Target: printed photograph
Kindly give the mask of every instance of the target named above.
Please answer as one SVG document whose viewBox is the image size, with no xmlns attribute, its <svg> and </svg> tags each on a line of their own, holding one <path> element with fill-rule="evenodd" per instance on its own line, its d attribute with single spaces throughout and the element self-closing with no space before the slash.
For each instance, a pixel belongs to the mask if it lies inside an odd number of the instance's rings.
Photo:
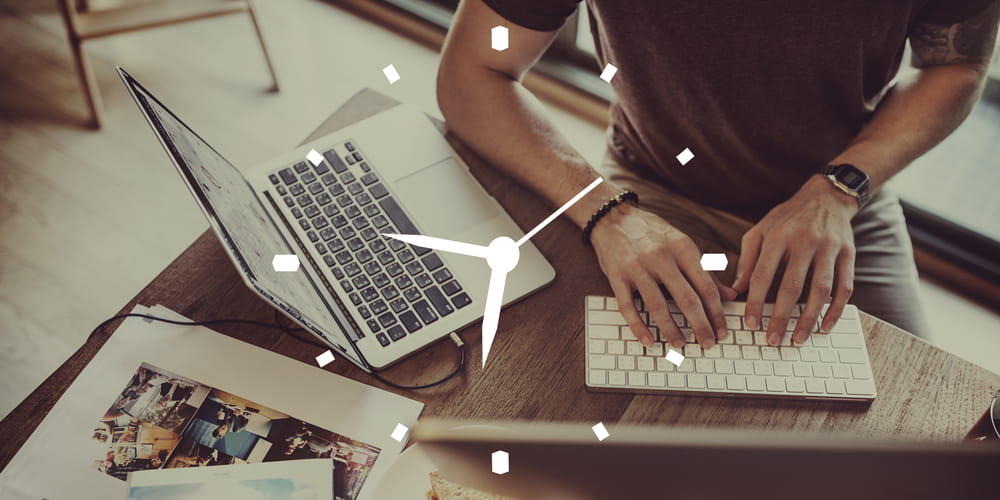
<svg viewBox="0 0 1000 500">
<path fill-rule="evenodd" d="M 142 364 L 111 406 L 109 414 L 121 413 L 138 419 L 142 422 L 180 433 L 212 388 L 147 364 Z"/>
<path fill-rule="evenodd" d="M 116 419 L 105 419 L 99 428 L 95 430 L 94 438 L 99 442 L 108 444 L 103 456 L 95 460 L 94 465 L 97 470 L 122 480 L 126 480 L 128 472 L 160 468 L 167 460 L 170 454 L 178 444 L 180 436 L 172 431 L 141 422 L 137 418 L 120 417 Z"/>
<path fill-rule="evenodd" d="M 273 422 L 288 419 L 288 415 L 251 402 L 220 390 L 213 389 L 196 413 L 184 433 L 184 438 L 204 446 L 250 463 L 261 462 L 272 445 L 266 438 L 270 433 Z"/>
<path fill-rule="evenodd" d="M 220 465 L 243 464 L 246 462 L 216 450 L 186 439 L 182 439 L 166 464 L 164 468 L 183 468 L 200 467 Z"/>
</svg>

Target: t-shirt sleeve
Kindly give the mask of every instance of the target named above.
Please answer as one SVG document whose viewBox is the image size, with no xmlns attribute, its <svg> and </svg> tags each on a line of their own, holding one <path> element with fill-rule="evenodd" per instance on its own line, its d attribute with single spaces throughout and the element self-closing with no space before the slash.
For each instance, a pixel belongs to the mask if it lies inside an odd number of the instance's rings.
<svg viewBox="0 0 1000 500">
<path fill-rule="evenodd" d="M 941 25 L 955 24 L 966 20 L 983 11 L 1000 0 L 928 0 L 917 14 L 913 24 L 926 23 Z"/>
<path fill-rule="evenodd" d="M 502 17 L 514 24 L 537 31 L 553 31 L 559 29 L 565 21 L 576 9 L 581 0 L 483 0 L 485 4 Z"/>
</svg>

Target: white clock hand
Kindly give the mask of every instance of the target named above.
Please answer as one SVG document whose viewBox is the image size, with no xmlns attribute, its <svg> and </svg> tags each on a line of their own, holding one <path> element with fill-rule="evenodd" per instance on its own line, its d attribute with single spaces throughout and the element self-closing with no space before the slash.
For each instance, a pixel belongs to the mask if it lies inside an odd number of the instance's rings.
<svg viewBox="0 0 1000 500">
<path fill-rule="evenodd" d="M 384 233 L 381 235 L 392 238 L 417 246 L 459 254 L 483 258 L 487 258 L 489 254 L 488 247 L 427 236 L 410 234 L 394 234 Z"/>
<path fill-rule="evenodd" d="M 482 367 L 484 367 L 492 345 L 498 326 L 498 322 L 503 299 L 503 295 L 507 273 L 498 269 L 493 269 L 491 273 L 485 307 L 485 311 L 482 323 Z"/>
<path fill-rule="evenodd" d="M 556 218 L 568 209 L 580 199 L 603 182 L 603 178 L 598 178 L 562 206 L 525 235 L 521 239 L 516 242 L 516 246 L 520 246 L 527 241 Z"/>
</svg>

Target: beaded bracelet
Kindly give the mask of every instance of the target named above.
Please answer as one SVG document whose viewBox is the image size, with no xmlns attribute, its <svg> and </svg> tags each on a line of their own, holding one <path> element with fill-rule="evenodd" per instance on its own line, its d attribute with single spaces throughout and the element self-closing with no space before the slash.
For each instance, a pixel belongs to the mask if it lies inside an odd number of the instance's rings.
<svg viewBox="0 0 1000 500">
<path fill-rule="evenodd" d="M 585 227 L 582 234 L 583 242 L 586 246 L 591 246 L 590 236 L 597 222 L 609 213 L 615 207 L 627 201 L 629 201 L 638 206 L 639 200 L 638 196 L 634 191 L 626 190 L 604 203 L 591 217 Z"/>
</svg>

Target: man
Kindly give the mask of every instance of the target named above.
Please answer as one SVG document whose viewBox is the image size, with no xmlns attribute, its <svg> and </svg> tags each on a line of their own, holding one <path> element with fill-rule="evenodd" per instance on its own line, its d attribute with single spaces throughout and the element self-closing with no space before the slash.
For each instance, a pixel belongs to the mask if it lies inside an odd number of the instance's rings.
<svg viewBox="0 0 1000 500">
<path fill-rule="evenodd" d="M 237 433 L 241 432 L 249 423 L 248 412 L 240 408 L 226 405 L 220 405 L 220 409 L 217 411 L 216 418 L 217 428 L 212 432 L 212 436 L 217 439 L 221 439 L 230 432 Z"/>
<path fill-rule="evenodd" d="M 521 78 L 550 44 L 563 22 L 577 8 L 577 0 L 462 0 L 445 44 L 438 80 L 438 101 L 452 131 L 489 161 L 557 206 L 601 174 L 608 180 L 566 212 L 581 229 L 592 223 L 589 239 L 632 332 L 648 347 L 654 338 L 637 313 L 631 297 L 638 291 L 664 339 L 681 348 L 685 342 L 667 307 L 661 285 L 676 302 L 703 348 L 727 336 L 721 301 L 746 294 L 745 328 L 766 330 L 770 345 L 783 342 L 797 301 L 805 304 L 791 334 L 793 342 L 805 341 L 829 301 L 820 329 L 832 328 L 849 299 L 861 309 L 922 336 L 927 331 L 920 308 L 912 250 L 897 198 L 883 187 L 888 179 L 954 131 L 980 96 L 996 38 L 1000 0 L 920 0 L 891 2 L 774 0 L 766 2 L 588 0 L 599 65 L 615 64 L 608 158 L 597 171 L 556 132 L 536 99 L 521 84 Z M 701 253 L 720 251 L 731 255 L 724 283 L 716 282 L 700 265 Z M 908 39 L 912 50 L 913 77 L 892 84 Z M 510 46 L 505 52 L 490 49 L 490 28 L 508 26 Z M 696 155 L 683 167 L 675 157 L 687 147 Z M 626 189 L 638 193 L 638 205 L 618 198 Z M 762 325 L 762 316 L 774 296 L 770 324 Z M 609 199 L 618 203 L 602 216 L 598 211 Z"/>
</svg>

